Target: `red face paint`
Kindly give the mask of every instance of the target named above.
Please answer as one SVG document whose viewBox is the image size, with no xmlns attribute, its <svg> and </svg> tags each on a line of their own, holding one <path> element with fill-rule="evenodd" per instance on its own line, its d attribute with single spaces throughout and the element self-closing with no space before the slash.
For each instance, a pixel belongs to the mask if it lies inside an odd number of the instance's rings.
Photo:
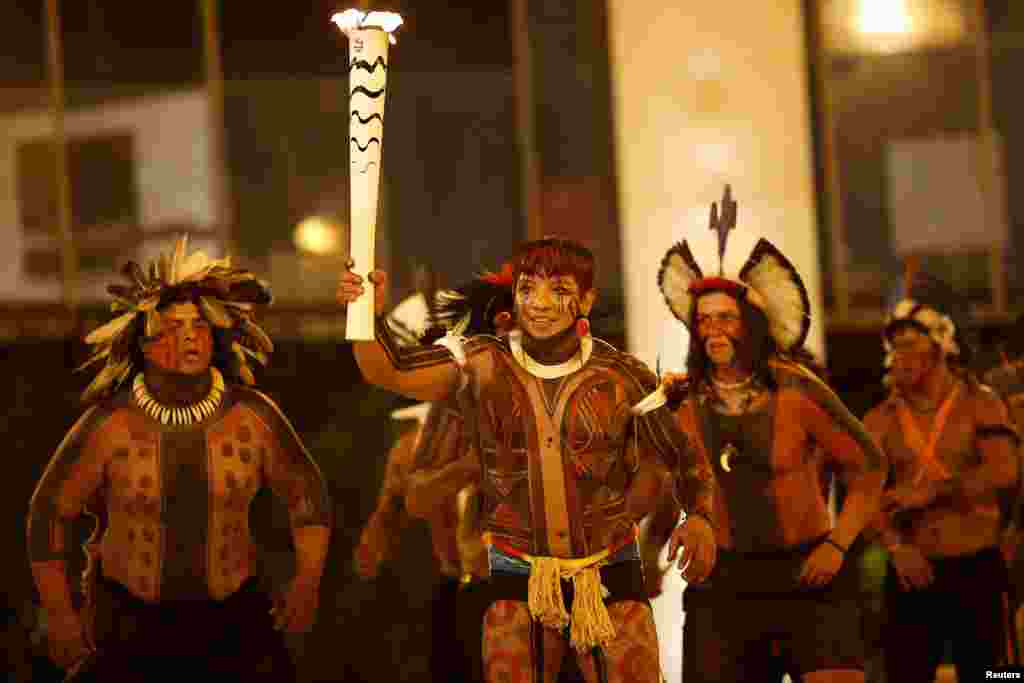
<svg viewBox="0 0 1024 683">
<path fill-rule="evenodd" d="M 200 314 L 196 306 L 191 303 L 177 303 L 169 306 L 161 312 L 161 332 L 155 339 L 144 344 L 143 353 L 147 360 L 166 371 L 192 375 L 204 373 L 209 367 L 212 361 L 213 339 L 210 325 Z"/>
</svg>

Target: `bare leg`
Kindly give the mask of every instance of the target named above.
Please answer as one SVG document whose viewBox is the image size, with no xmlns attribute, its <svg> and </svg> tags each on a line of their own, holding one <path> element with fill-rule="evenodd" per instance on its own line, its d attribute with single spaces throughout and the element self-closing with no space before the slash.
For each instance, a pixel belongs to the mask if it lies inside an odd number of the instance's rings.
<svg viewBox="0 0 1024 683">
<path fill-rule="evenodd" d="M 557 678 L 567 642 L 556 630 L 543 628 L 531 619 L 526 602 L 514 601 L 496 601 L 487 611 L 484 618 L 483 639 L 483 656 L 485 679 L 488 683 L 534 683 L 536 632 L 542 631 L 543 651 L 544 683 L 554 683 Z"/>
<path fill-rule="evenodd" d="M 608 610 L 616 631 L 616 639 L 604 651 L 604 662 L 600 664 L 606 673 L 608 683 L 661 683 L 657 633 L 651 610 L 648 605 L 633 601 L 622 601 L 610 605 Z M 580 668 L 588 683 L 599 683 L 598 664 L 591 653 L 580 653 L 578 657 Z"/>
</svg>

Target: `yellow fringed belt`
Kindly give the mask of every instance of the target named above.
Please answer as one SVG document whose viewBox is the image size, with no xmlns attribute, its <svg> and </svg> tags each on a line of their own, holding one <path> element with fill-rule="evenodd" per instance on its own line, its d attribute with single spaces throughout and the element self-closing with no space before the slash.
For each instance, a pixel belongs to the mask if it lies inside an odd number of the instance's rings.
<svg viewBox="0 0 1024 683">
<path fill-rule="evenodd" d="M 483 542 L 504 553 L 530 564 L 528 584 L 528 608 L 532 617 L 546 627 L 560 629 L 570 626 L 570 642 L 577 651 L 586 652 L 598 646 L 605 647 L 614 640 L 616 632 L 604 602 L 606 589 L 601 583 L 600 568 L 605 565 L 610 557 L 637 538 L 638 530 L 634 527 L 633 533 L 621 541 L 591 555 L 580 558 L 562 558 L 531 555 L 493 538 L 490 533 L 483 534 Z M 574 593 L 571 619 L 565 605 L 561 585 L 561 580 L 572 580 Z"/>
</svg>

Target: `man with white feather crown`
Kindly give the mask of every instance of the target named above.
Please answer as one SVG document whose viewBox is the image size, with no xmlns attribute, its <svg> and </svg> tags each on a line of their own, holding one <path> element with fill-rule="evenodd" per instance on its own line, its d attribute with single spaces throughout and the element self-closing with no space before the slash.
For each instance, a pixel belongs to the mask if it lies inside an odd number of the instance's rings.
<svg viewBox="0 0 1024 683">
<path fill-rule="evenodd" d="M 710 474 L 703 472 L 667 409 L 636 416 L 628 408 L 657 387 L 655 376 L 637 360 L 590 336 L 589 316 L 595 298 L 593 253 L 575 241 L 551 238 L 522 243 L 513 262 L 514 329 L 504 337 L 476 336 L 450 348 L 398 349 L 385 318 L 378 317 L 377 341 L 353 343 L 354 355 L 366 381 L 420 400 L 458 401 L 481 494 L 481 519 L 488 547 L 490 578 L 480 584 L 489 605 L 483 623 L 482 651 L 486 681 L 554 681 L 571 647 L 585 679 L 594 683 L 660 682 L 657 637 L 646 594 L 637 536 L 637 522 L 658 507 L 666 485 L 680 472 L 692 511 L 710 515 Z M 364 294 L 363 276 L 344 272 L 338 290 L 338 300 L 346 304 Z M 372 273 L 376 311 L 383 309 L 383 273 Z"/>
<path fill-rule="evenodd" d="M 923 271 L 909 272 L 902 296 L 890 312 L 883 331 L 889 396 L 866 415 L 865 423 L 890 458 L 892 477 L 873 527 L 890 557 L 884 592 L 887 619 L 882 630 L 883 652 L 888 681 L 932 681 L 946 646 L 950 646 L 958 680 L 966 680 L 986 669 L 1016 664 L 1007 569 L 999 546 L 1016 493 L 1020 439 L 1005 401 L 969 371 L 970 349 L 962 332 L 967 304 L 949 285 Z"/>
<path fill-rule="evenodd" d="M 82 397 L 88 409 L 66 435 L 38 483 L 29 508 L 28 545 L 33 574 L 47 614 L 52 657 L 80 680 L 140 680 L 208 674 L 227 681 L 294 681 L 294 670 L 280 630 L 305 631 L 314 619 L 331 523 L 331 507 L 321 474 L 286 418 L 269 398 L 254 389 L 250 358 L 265 364 L 273 343 L 254 322 L 255 306 L 270 303 L 269 289 L 250 272 L 232 266 L 229 259 L 211 260 L 202 251 L 186 254 L 187 238 L 182 236 L 171 255 L 164 254 L 145 271 L 132 261 L 121 270 L 129 283 L 109 286 L 116 318 L 85 337 L 95 350 L 89 363 L 105 363 Z M 296 555 L 295 577 L 277 604 L 257 585 L 254 574 L 255 548 L 249 528 L 249 503 L 266 485 L 288 506 Z M 83 581 L 84 605 L 75 607 L 67 574 L 74 522 L 84 515 L 95 518 L 96 528 L 86 547 L 88 566 Z"/>
<path fill-rule="evenodd" d="M 799 362 L 810 323 L 809 299 L 798 272 L 777 247 L 736 228 L 737 207 L 727 188 L 720 207 L 712 205 L 710 231 L 675 244 L 664 257 L 657 280 L 669 309 L 691 334 L 686 374 L 665 376 L 661 390 L 636 408 L 640 411 L 665 400 L 673 407 L 679 424 L 714 474 L 712 515 L 690 514 L 673 533 L 668 557 L 710 530 L 716 539 L 715 552 L 679 562 L 685 579 L 684 682 L 761 680 L 776 646 L 785 652 L 792 672 L 805 681 L 863 681 L 863 648 L 856 600 L 853 544 L 878 509 L 885 473 L 885 459 L 861 424 L 815 374 Z M 833 527 L 821 481 L 823 467 L 834 466 L 844 478 L 847 490 L 844 506 Z"/>
</svg>

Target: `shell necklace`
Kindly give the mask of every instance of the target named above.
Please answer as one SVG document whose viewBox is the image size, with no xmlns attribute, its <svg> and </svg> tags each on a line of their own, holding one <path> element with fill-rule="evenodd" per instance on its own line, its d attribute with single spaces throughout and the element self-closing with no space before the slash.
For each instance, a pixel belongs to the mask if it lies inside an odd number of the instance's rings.
<svg viewBox="0 0 1024 683">
<path fill-rule="evenodd" d="M 213 414 L 220 406 L 225 389 L 225 383 L 222 375 L 216 367 L 210 366 L 212 382 L 208 395 L 200 401 L 182 406 L 166 406 L 157 401 L 149 392 L 145 384 L 142 372 L 135 376 L 132 389 L 134 401 L 146 414 L 165 425 L 185 426 L 204 420 Z"/>
</svg>

